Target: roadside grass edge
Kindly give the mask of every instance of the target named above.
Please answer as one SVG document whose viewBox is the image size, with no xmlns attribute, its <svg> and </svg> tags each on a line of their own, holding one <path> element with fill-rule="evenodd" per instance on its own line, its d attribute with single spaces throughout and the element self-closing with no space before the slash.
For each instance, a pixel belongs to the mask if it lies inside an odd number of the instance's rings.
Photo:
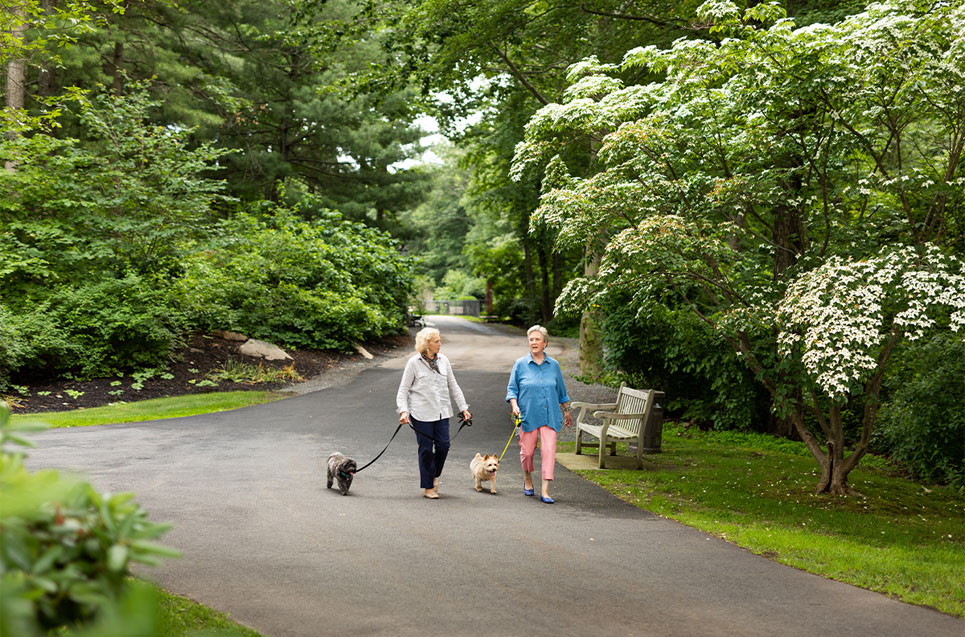
<svg viewBox="0 0 965 637">
<path fill-rule="evenodd" d="M 965 501 L 956 488 L 916 483 L 881 458 L 867 456 L 849 476 L 855 496 L 816 495 L 813 489 L 818 479 L 817 466 L 804 445 L 757 434 L 734 432 L 705 432 L 665 422 L 662 453 L 644 456 L 644 470 L 576 470 L 577 474 L 601 486 L 628 503 L 718 537 L 764 557 L 830 579 L 840 581 L 959 617 L 965 617 Z M 576 443 L 559 443 L 559 451 L 573 453 Z"/>
</svg>

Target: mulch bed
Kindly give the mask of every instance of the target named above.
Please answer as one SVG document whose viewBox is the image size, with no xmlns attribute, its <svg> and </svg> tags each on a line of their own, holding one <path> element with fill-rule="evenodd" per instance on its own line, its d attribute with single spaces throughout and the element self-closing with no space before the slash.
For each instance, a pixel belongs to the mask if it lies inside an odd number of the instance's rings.
<svg viewBox="0 0 965 637">
<path fill-rule="evenodd" d="M 100 406 L 121 401 L 131 402 L 155 398 L 217 391 L 256 390 L 276 390 L 291 385 L 294 381 L 248 383 L 223 380 L 212 386 L 203 382 L 212 372 L 242 362 L 255 367 L 259 365 L 280 369 L 291 365 L 302 379 L 306 380 L 340 365 L 362 360 L 361 354 L 332 351 L 304 351 L 284 349 L 294 360 L 271 361 L 245 356 L 237 351 L 243 342 L 228 340 L 217 336 L 197 334 L 191 337 L 183 348 L 175 353 L 169 366 L 165 372 L 140 381 L 141 389 L 131 388 L 137 380 L 131 375 L 82 381 L 64 380 L 26 384 L 26 394 L 18 394 L 8 397 L 13 413 L 27 413 L 59 411 Z M 391 354 L 400 348 L 411 348 L 411 336 L 397 335 L 361 344 L 375 356 Z"/>
</svg>

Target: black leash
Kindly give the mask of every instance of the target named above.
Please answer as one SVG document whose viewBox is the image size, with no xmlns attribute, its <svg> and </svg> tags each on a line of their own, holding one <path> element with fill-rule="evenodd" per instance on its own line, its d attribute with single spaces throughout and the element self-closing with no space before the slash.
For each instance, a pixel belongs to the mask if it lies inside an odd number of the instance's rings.
<svg viewBox="0 0 965 637">
<path fill-rule="evenodd" d="M 403 423 L 400 422 L 397 428 L 393 434 L 389 441 L 383 450 L 371 461 L 360 468 L 356 469 L 356 473 L 357 473 L 368 467 L 381 457 L 388 448 L 392 441 L 396 436 L 401 429 Z"/>
<path fill-rule="evenodd" d="M 357 473 L 368 467 L 377 461 L 382 456 L 401 429 L 403 424 L 401 421 L 384 449 L 371 461 L 360 468 L 356 469 L 356 473 Z M 450 444 L 457 437 L 464 427 L 472 427 L 472 419 L 466 419 L 460 414 L 460 418 L 461 424 L 455 435 L 451 437 Z M 429 438 L 438 444 L 442 444 L 441 442 L 433 437 L 418 431 L 414 427 L 410 421 L 409 427 L 418 434 Z"/>
</svg>

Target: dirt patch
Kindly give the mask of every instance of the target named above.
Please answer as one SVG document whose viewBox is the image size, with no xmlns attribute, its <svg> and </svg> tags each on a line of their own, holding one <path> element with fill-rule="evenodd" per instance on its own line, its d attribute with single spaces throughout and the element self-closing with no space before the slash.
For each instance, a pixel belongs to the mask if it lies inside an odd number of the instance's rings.
<svg viewBox="0 0 965 637">
<path fill-rule="evenodd" d="M 284 349 L 294 359 L 290 361 L 268 361 L 244 356 L 237 351 L 242 342 L 227 340 L 216 336 L 199 334 L 191 337 L 183 348 L 176 352 L 166 371 L 148 376 L 129 375 L 83 381 L 65 380 L 27 385 L 24 391 L 7 396 L 14 414 L 69 410 L 101 406 L 122 401 L 131 402 L 155 398 L 199 393 L 244 390 L 292 390 L 303 385 L 319 386 L 319 378 L 339 373 L 343 369 L 362 365 L 370 360 L 357 353 Z M 361 344 L 376 360 L 411 350 L 412 337 L 404 333 Z M 228 372 L 228 376 L 242 376 L 244 372 L 257 372 L 260 365 L 262 381 L 250 380 L 218 379 L 217 372 Z"/>
</svg>

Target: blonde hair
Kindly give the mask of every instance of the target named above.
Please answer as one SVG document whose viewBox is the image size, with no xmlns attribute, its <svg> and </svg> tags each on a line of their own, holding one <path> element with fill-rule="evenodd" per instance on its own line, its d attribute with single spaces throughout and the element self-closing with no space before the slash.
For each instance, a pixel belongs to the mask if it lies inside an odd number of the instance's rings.
<svg viewBox="0 0 965 637">
<path fill-rule="evenodd" d="M 428 347 L 428 344 L 431 339 L 436 336 L 440 336 L 439 330 L 431 327 L 425 327 L 416 334 L 415 349 L 419 354 L 425 354 Z"/>
<path fill-rule="evenodd" d="M 549 339 L 548 331 L 543 327 L 537 324 L 538 325 L 534 325 L 527 330 L 527 337 L 529 337 L 532 332 L 537 331 L 541 334 L 544 342 L 548 343 Z"/>
</svg>

